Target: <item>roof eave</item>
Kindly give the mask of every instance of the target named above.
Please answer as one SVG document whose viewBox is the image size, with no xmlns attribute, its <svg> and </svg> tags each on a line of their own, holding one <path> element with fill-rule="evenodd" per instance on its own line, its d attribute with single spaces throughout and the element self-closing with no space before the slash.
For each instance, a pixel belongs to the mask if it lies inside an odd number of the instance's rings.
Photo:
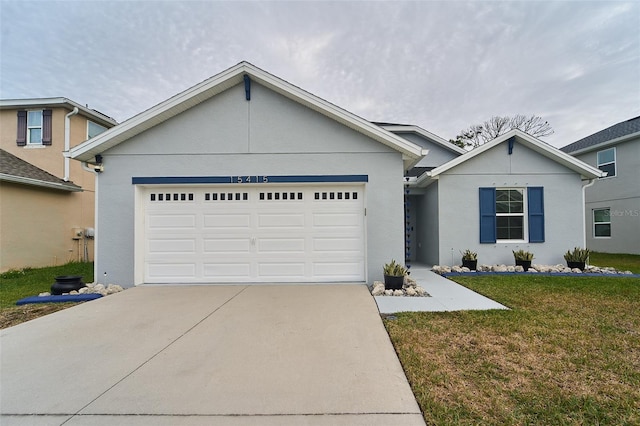
<svg viewBox="0 0 640 426">
<path fill-rule="evenodd" d="M 605 141 L 586 147 L 573 151 L 565 152 L 568 154 L 574 156 L 600 149 L 616 144 L 624 142 L 631 139 L 640 138 L 640 132 L 635 132 L 620 137 Z"/>
<path fill-rule="evenodd" d="M 67 98 L 61 97 L 56 97 L 54 98 L 40 98 L 18 99 L 4 99 L 0 100 L 0 109 L 32 108 L 43 107 L 63 107 L 65 106 L 72 110 L 77 107 L 81 114 L 98 122 L 98 124 L 110 126 L 114 126 L 118 124 L 116 120 L 98 111 L 89 108 Z"/>
<path fill-rule="evenodd" d="M 0 181 L 4 181 L 14 183 L 34 186 L 41 187 L 63 191 L 72 192 L 83 192 L 83 190 L 80 186 L 44 181 L 42 180 L 29 178 L 2 173 L 0 173 Z"/>
<path fill-rule="evenodd" d="M 414 125 L 401 125 L 394 124 L 390 125 L 381 125 L 379 126 L 391 132 L 402 132 L 415 133 L 428 139 L 432 140 L 444 148 L 460 155 L 464 154 L 469 151 L 467 151 L 447 141 L 439 136 L 432 133 L 418 126 Z"/>
<path fill-rule="evenodd" d="M 143 112 L 113 128 L 71 149 L 69 157 L 82 161 L 90 161 L 95 156 L 140 133 L 242 82 L 244 74 L 249 74 L 254 81 L 276 92 L 359 132 L 400 152 L 411 159 L 422 159 L 422 148 L 382 128 L 270 74 L 246 62 L 243 62 L 215 76 Z"/>
</svg>

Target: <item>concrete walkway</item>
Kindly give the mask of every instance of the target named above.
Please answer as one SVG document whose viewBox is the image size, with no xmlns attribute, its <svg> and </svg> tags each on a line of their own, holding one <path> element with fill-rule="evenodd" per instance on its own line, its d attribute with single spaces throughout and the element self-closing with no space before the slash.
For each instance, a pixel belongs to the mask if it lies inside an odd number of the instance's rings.
<svg viewBox="0 0 640 426">
<path fill-rule="evenodd" d="M 380 318 L 373 299 L 364 285 L 255 286 L 143 286 L 65 310 L 1 331 L 0 424 L 5 425 L 410 425 L 424 425 L 423 418 Z"/>
<path fill-rule="evenodd" d="M 431 297 L 408 297 L 376 296 L 375 298 L 380 314 L 390 314 L 400 312 L 434 312 L 468 310 L 508 309 L 508 308 L 492 300 L 433 272 L 427 267 L 411 267 L 411 277 L 431 295 Z"/>
</svg>

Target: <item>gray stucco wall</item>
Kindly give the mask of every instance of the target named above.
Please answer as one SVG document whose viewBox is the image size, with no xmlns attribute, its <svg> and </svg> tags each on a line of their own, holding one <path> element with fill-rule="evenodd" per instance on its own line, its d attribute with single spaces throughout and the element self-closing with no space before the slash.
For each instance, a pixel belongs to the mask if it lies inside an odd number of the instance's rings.
<svg viewBox="0 0 640 426">
<path fill-rule="evenodd" d="M 441 145 L 414 133 L 400 132 L 396 134 L 430 151 L 416 166 L 423 167 L 437 167 L 459 156 L 460 154 L 442 147 Z"/>
<path fill-rule="evenodd" d="M 615 145 L 613 145 L 575 156 L 579 159 L 597 168 L 597 151 L 615 146 L 616 150 L 616 158 L 617 176 L 599 179 L 595 184 L 586 190 L 586 225 L 587 247 L 595 251 L 613 253 L 629 253 L 640 254 L 640 137 Z M 609 208 L 611 212 L 611 237 L 594 237 L 593 222 L 593 210 L 600 208 Z"/>
<path fill-rule="evenodd" d="M 424 194 L 420 197 L 419 204 L 419 210 L 417 232 L 417 261 L 423 264 L 430 265 L 434 265 L 439 263 L 439 257 L 438 243 L 439 239 L 438 188 L 438 182 L 434 182 L 424 190 Z"/>
<path fill-rule="evenodd" d="M 361 134 L 254 83 L 251 102 L 244 99 L 244 86 L 236 86 L 201 104 L 103 153 L 105 170 L 98 179 L 98 223 L 96 273 L 99 281 L 131 286 L 134 282 L 134 187 L 131 177 L 186 176 L 285 175 L 317 175 L 360 174 L 369 175 L 366 191 L 367 276 L 369 282 L 382 278 L 382 265 L 392 258 L 403 259 L 403 167 L 401 154 Z"/>
<path fill-rule="evenodd" d="M 539 154 L 517 143 L 512 154 L 508 156 L 506 142 L 440 175 L 438 186 L 440 206 L 438 263 L 449 265 L 461 263 L 460 252 L 469 249 L 478 252 L 478 264 L 514 264 L 512 250 L 524 249 L 533 252 L 535 256 L 534 263 L 551 264 L 564 263 L 563 253 L 576 246 L 583 246 L 583 228 L 582 183 L 579 175 Z M 540 186 L 544 187 L 545 221 L 545 243 L 511 243 L 479 244 L 479 187 L 523 187 Z"/>
</svg>

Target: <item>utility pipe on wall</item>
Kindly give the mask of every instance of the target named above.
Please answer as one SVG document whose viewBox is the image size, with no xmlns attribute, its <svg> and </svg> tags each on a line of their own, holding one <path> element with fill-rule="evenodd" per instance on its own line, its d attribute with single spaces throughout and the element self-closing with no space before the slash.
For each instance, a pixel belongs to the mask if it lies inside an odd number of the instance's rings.
<svg viewBox="0 0 640 426">
<path fill-rule="evenodd" d="M 70 159 L 68 155 L 70 148 L 70 117 L 74 115 L 78 114 L 79 110 L 76 106 L 70 113 L 65 115 L 65 129 L 64 152 L 64 176 L 63 181 L 69 181 L 70 167 Z"/>
</svg>

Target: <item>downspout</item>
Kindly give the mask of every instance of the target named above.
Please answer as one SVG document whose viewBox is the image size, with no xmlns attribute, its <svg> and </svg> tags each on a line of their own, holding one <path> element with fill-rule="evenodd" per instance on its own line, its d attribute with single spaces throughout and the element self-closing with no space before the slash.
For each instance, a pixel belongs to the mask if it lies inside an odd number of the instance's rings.
<svg viewBox="0 0 640 426">
<path fill-rule="evenodd" d="M 65 123 L 64 156 L 64 176 L 63 181 L 69 181 L 70 163 L 70 159 L 68 155 L 70 148 L 70 117 L 74 115 L 78 114 L 79 110 L 76 106 L 70 113 L 65 115 Z"/>
<path fill-rule="evenodd" d="M 582 186 L 582 204 L 583 216 L 582 214 L 583 222 L 583 248 L 587 248 L 586 237 L 587 232 L 586 227 L 586 188 L 593 186 L 597 180 L 597 178 L 592 178 L 594 179 L 590 179 L 588 183 Z"/>
</svg>

